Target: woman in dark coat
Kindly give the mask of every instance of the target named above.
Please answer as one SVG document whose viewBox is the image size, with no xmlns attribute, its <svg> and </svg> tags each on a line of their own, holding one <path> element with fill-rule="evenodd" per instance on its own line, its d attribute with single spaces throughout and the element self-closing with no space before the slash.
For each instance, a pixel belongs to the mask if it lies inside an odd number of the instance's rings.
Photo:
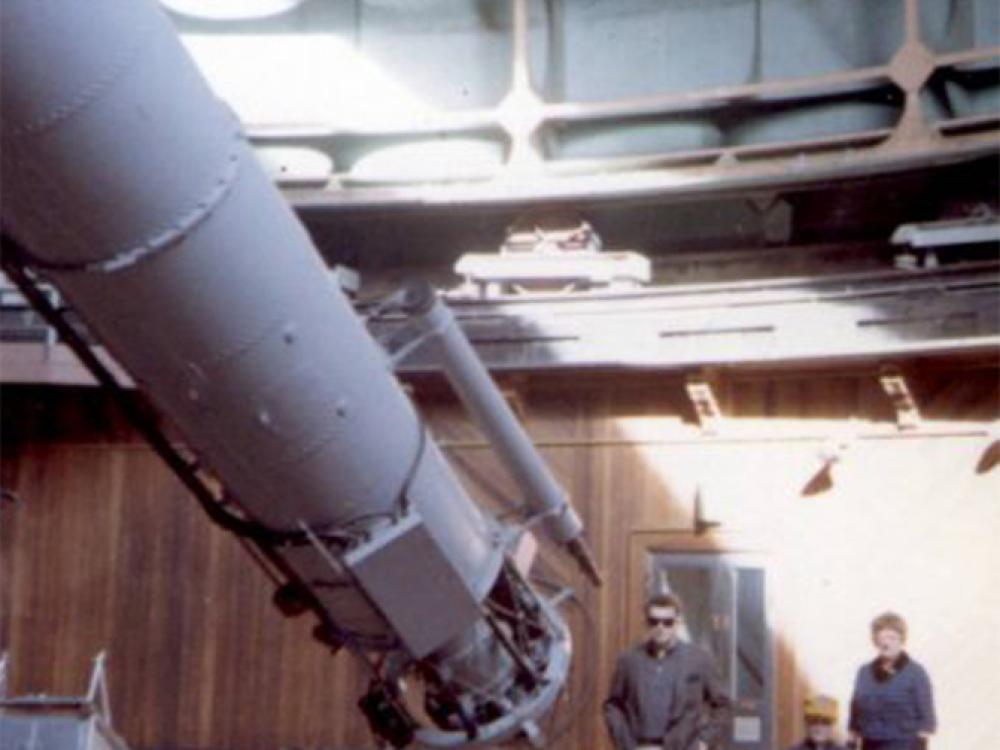
<svg viewBox="0 0 1000 750">
<path fill-rule="evenodd" d="M 927 671 L 904 651 L 907 632 L 906 622 L 899 615 L 887 612 L 874 619 L 871 625 L 872 640 L 879 654 L 875 660 L 862 666 L 858 671 L 850 707 L 849 728 L 853 747 L 860 747 L 864 750 L 920 750 L 927 747 L 927 738 L 937 729 L 931 683 Z"/>
</svg>

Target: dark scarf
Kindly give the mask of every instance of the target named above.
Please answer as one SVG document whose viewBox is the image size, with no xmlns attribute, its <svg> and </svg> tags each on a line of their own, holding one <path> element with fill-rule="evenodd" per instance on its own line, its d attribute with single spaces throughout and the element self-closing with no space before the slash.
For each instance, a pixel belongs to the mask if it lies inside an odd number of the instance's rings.
<svg viewBox="0 0 1000 750">
<path fill-rule="evenodd" d="M 902 651 L 895 661 L 888 664 L 884 663 L 881 658 L 876 658 L 871 665 L 873 676 L 876 682 L 881 683 L 887 682 L 896 674 L 901 671 L 909 664 L 910 660 L 906 652 Z"/>
</svg>

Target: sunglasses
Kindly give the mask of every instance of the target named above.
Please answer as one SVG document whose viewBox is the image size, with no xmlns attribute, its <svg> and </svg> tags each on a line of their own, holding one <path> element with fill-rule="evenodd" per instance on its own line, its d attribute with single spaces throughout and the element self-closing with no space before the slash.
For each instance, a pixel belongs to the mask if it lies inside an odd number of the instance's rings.
<svg viewBox="0 0 1000 750">
<path fill-rule="evenodd" d="M 672 627 L 677 623 L 677 619 L 673 617 L 660 618 L 654 617 L 647 617 L 646 621 L 648 626 L 652 627 L 660 625 L 667 627 Z"/>
</svg>

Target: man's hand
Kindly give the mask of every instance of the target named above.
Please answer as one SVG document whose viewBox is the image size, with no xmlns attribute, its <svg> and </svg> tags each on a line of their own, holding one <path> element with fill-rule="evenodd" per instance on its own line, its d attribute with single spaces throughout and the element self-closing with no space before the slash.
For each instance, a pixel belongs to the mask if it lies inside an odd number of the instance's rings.
<svg viewBox="0 0 1000 750">
<path fill-rule="evenodd" d="M 704 742 L 705 741 L 699 740 L 696 746 L 696 750 L 709 750 L 709 749 L 708 745 Z"/>
</svg>

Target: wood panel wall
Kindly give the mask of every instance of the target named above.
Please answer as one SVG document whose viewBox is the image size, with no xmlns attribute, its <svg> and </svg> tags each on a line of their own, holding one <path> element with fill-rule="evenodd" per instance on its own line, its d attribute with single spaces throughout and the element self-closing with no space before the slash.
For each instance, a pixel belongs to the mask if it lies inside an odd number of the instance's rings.
<svg viewBox="0 0 1000 750">
<path fill-rule="evenodd" d="M 617 653 L 638 635 L 644 549 L 654 547 L 758 551 L 773 571 L 769 601 L 775 632 L 778 735 L 784 745 L 800 730 L 796 707 L 807 691 L 819 689 L 846 700 L 856 665 L 870 657 L 866 623 L 881 609 L 897 608 L 911 620 L 913 654 L 928 666 L 937 687 L 942 726 L 938 748 L 987 747 L 1000 733 L 996 712 L 982 711 L 984 696 L 1000 694 L 1000 675 L 987 664 L 1000 649 L 1000 484 L 1000 469 L 976 473 L 999 412 L 994 363 L 939 362 L 908 370 L 925 419 L 917 430 L 900 431 L 874 371 L 716 374 L 716 391 L 726 418 L 710 434 L 698 426 L 680 379 L 656 375 L 524 377 L 507 382 L 533 437 L 577 502 L 607 579 L 603 589 L 591 589 L 561 555 L 545 548 L 538 564 L 546 576 L 574 584 L 581 605 L 568 608 L 578 645 L 571 688 L 558 706 L 550 730 L 566 730 L 552 748 L 586 750 L 608 748 L 598 710 Z M 94 389 L 6 388 L 3 395 L 3 484 L 21 499 L 0 510 L 0 639 L 11 656 L 10 693 L 80 693 L 95 653 L 107 649 L 115 726 L 134 748 L 278 749 L 374 747 L 354 704 L 365 682 L 346 655 L 332 656 L 310 638 L 311 622 L 283 619 L 270 604 L 271 582 L 251 562 L 236 540 L 213 528 L 173 477 Z M 414 389 L 426 417 L 473 494 L 488 507 L 501 508 L 516 492 L 460 409 L 435 382 L 419 382 Z M 849 443 L 826 492 L 806 497 L 801 491 L 818 466 L 816 452 L 832 439 Z M 718 528 L 707 535 L 693 531 L 695 489 Z"/>
</svg>

